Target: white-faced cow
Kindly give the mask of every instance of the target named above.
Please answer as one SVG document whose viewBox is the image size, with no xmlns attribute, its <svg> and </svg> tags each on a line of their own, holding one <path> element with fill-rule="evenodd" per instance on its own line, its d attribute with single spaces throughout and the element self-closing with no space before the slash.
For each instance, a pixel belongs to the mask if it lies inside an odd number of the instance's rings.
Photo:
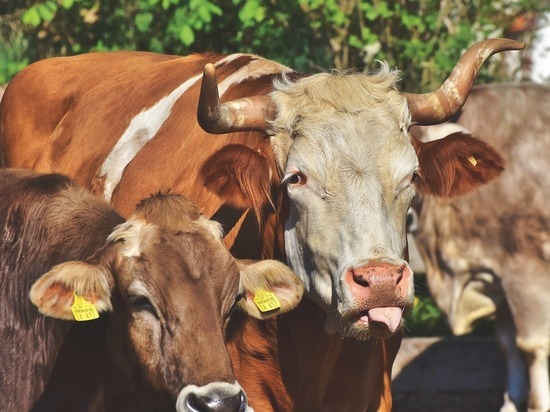
<svg viewBox="0 0 550 412">
<path fill-rule="evenodd" d="M 529 410 L 541 412 L 550 410 L 550 385 L 548 377 L 548 357 L 550 353 L 550 207 L 550 175 L 547 171 L 550 164 L 550 88 L 546 86 L 528 84 L 524 85 L 488 85 L 474 88 L 456 123 L 424 128 L 419 132 L 435 137 L 442 137 L 440 128 L 469 131 L 495 146 L 505 158 L 507 168 L 501 177 L 479 191 L 451 201 L 443 201 L 425 195 L 415 204 L 420 213 L 415 236 L 426 264 L 429 287 L 437 303 L 446 314 L 453 332 L 460 335 L 470 332 L 477 320 L 496 314 L 497 337 L 506 356 L 508 365 L 508 375 L 503 412 L 523 410 L 527 404 Z"/>
<path fill-rule="evenodd" d="M 2 236 L 0 247 L 0 378 L 0 411 L 65 410 L 160 411 L 249 411 L 245 394 L 236 380 L 224 339 L 232 309 L 238 306 L 259 319 L 288 310 L 298 303 L 304 287 L 294 273 L 279 261 L 237 262 L 222 244 L 220 225 L 202 216 L 196 206 L 181 196 L 160 194 L 143 200 L 126 223 L 103 199 L 93 196 L 62 175 L 12 169 L 0 169 L 0 224 Z M 254 298 L 277 302 L 259 310 L 253 302 Z M 100 312 L 113 312 L 94 322 Z"/>
<path fill-rule="evenodd" d="M 402 94 L 395 87 L 400 75 L 383 64 L 377 74 L 327 74 L 301 75 L 275 62 L 252 55 L 226 55 L 199 54 L 186 57 L 130 52 L 100 53 L 46 60 L 29 66 L 11 81 L 2 100 L 0 119 L 6 165 L 66 173 L 109 200 L 118 212 L 126 216 L 137 200 L 154 191 L 170 189 L 189 197 L 203 208 L 205 214 L 222 223 L 228 233 L 224 242 L 236 257 L 285 259 L 305 283 L 308 298 L 294 311 L 267 324 L 248 320 L 236 323 L 229 345 L 235 372 L 256 410 L 374 411 L 391 409 L 390 370 L 401 341 L 402 314 L 410 308 L 413 298 L 413 275 L 404 257 L 406 247 L 405 216 L 416 189 L 444 197 L 464 193 L 497 176 L 502 167 L 500 156 L 490 147 L 465 135 L 455 136 L 427 146 L 411 138 L 407 131 L 412 122 L 429 124 L 447 121 L 462 105 L 483 62 L 495 52 L 522 48 L 524 43 L 493 38 L 469 48 L 440 89 L 426 95 Z M 473 153 L 479 160 L 476 167 L 466 160 Z"/>
</svg>

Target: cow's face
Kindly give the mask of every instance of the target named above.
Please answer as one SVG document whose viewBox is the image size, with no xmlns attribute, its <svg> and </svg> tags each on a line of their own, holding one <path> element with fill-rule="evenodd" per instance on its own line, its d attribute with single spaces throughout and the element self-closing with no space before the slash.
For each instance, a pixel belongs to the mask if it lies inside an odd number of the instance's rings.
<svg viewBox="0 0 550 412">
<path fill-rule="evenodd" d="M 302 286 L 294 274 L 280 262 L 237 263 L 223 245 L 214 224 L 205 220 L 189 222 L 175 231 L 143 220 L 143 214 L 117 227 L 110 237 L 112 244 L 102 256 L 99 263 L 69 262 L 56 267 L 42 277 L 33 287 L 31 298 L 41 311 L 52 316 L 71 319 L 72 315 L 67 306 L 72 304 L 72 290 L 83 296 L 101 311 L 113 306 L 107 338 L 109 357 L 126 382 L 135 382 L 136 387 L 146 387 L 150 390 L 136 395 L 145 403 L 150 402 L 152 407 L 165 403 L 168 407 L 176 405 L 177 411 L 197 411 L 222 402 L 229 410 L 242 411 L 247 409 L 245 395 L 233 374 L 229 356 L 224 343 L 226 325 L 233 310 L 238 307 L 260 318 L 283 312 L 295 306 L 301 296 Z M 262 314 L 252 302 L 259 288 L 272 292 L 281 305 L 281 309 Z M 62 289 L 66 302 L 60 307 L 61 298 L 52 306 L 52 295 Z"/>
<path fill-rule="evenodd" d="M 272 94 L 280 116 L 273 123 L 272 143 L 291 204 L 289 217 L 285 226 L 286 251 L 289 262 L 305 283 L 309 296 L 322 306 L 329 316 L 329 322 L 346 335 L 366 339 L 371 336 L 384 337 L 396 331 L 402 322 L 402 313 L 409 308 L 413 298 L 413 274 L 403 256 L 406 245 L 405 225 L 408 208 L 415 192 L 414 183 L 419 165 L 415 150 L 407 133 L 409 117 L 405 99 L 393 89 L 393 77 L 385 72 L 386 80 L 380 82 L 366 76 L 325 76 L 305 79 Z"/>
<path fill-rule="evenodd" d="M 270 124 L 272 145 L 290 202 L 290 214 L 285 225 L 285 246 L 289 262 L 304 282 L 308 293 L 327 313 L 327 325 L 335 327 L 346 336 L 354 336 L 360 339 L 389 336 L 400 328 L 404 312 L 409 309 L 413 298 L 413 274 L 407 262 L 403 259 L 406 242 L 405 230 L 407 210 L 416 191 L 443 197 L 463 194 L 496 177 L 503 168 L 503 160 L 496 151 L 468 134 L 457 132 L 435 142 L 423 143 L 409 136 L 410 116 L 406 98 L 395 90 L 396 73 L 383 66 L 379 73 L 371 76 L 318 74 L 293 82 L 281 82 L 270 96 L 278 116 Z"/>
</svg>

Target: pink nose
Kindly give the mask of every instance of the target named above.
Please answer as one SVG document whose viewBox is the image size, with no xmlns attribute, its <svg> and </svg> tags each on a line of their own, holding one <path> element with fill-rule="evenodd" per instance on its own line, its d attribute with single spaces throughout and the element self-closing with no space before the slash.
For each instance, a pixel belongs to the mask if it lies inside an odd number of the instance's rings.
<svg viewBox="0 0 550 412">
<path fill-rule="evenodd" d="M 406 265 L 396 265 L 384 262 L 374 261 L 365 266 L 349 269 L 345 276 L 345 281 L 357 301 L 362 302 L 368 301 L 370 304 L 378 306 L 392 306 L 405 297 L 411 277 L 410 271 Z"/>
</svg>

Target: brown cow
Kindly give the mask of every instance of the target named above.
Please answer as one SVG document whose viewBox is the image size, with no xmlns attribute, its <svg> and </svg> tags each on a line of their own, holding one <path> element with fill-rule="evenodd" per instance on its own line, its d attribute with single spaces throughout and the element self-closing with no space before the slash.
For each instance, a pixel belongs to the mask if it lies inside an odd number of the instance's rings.
<svg viewBox="0 0 550 412">
<path fill-rule="evenodd" d="M 279 410 L 353 411 L 391 410 L 390 377 L 392 363 L 401 342 L 402 315 L 410 309 L 414 293 L 412 272 L 404 258 L 406 213 L 416 188 L 445 197 L 464 193 L 495 177 L 502 168 L 500 155 L 483 143 L 465 136 L 453 136 L 436 145 L 424 145 L 411 139 L 407 131 L 412 121 L 427 124 L 443 122 L 460 108 L 483 61 L 496 52 L 524 47 L 520 42 L 493 38 L 469 48 L 443 87 L 426 95 L 400 94 L 395 86 L 400 74 L 383 64 L 378 74 L 298 74 L 279 64 L 257 56 L 238 54 L 224 56 L 204 54 L 182 57 L 130 52 L 100 53 L 46 60 L 32 65 L 13 78 L 2 99 L 0 118 L 6 165 L 67 173 L 81 184 L 103 194 L 122 215 L 129 213 L 137 199 L 155 191 L 169 189 L 193 199 L 208 215 L 221 222 L 229 232 L 224 241 L 236 257 L 286 259 L 304 282 L 309 299 L 288 315 L 266 325 L 248 320 L 236 324 L 229 343 L 233 364 L 252 406 L 260 411 Z M 200 99 L 199 121 L 207 131 L 227 134 L 218 138 L 203 131 L 195 116 Z M 473 153 L 480 160 L 475 168 L 466 159 Z"/>
<path fill-rule="evenodd" d="M 194 204 L 178 195 L 158 195 L 144 200 L 126 222 L 103 200 L 91 195 L 64 176 L 55 174 L 46 175 L 26 170 L 0 169 L 0 224 L 2 228 L 2 242 L 0 246 L 0 344 L 2 348 L 0 359 L 0 411 L 50 410 L 84 410 L 92 404 L 101 410 L 249 411 L 245 395 L 235 378 L 223 338 L 232 311 L 237 305 L 258 319 L 286 311 L 297 304 L 303 289 L 300 280 L 281 262 L 237 263 L 222 244 L 220 225 L 204 218 Z M 282 307 L 261 314 L 252 301 L 260 289 L 274 293 Z M 113 313 L 96 321 L 74 323 L 59 320 L 89 320 L 101 312 Z"/>
<path fill-rule="evenodd" d="M 470 332 L 477 320 L 496 314 L 497 336 L 507 358 L 508 370 L 507 386 L 502 412 L 524 410 L 528 400 L 529 411 L 550 411 L 550 383 L 548 377 L 548 358 L 550 352 L 550 211 L 548 204 L 550 197 L 550 176 L 548 172 L 550 147 L 550 87 L 531 84 L 518 85 L 488 85 L 474 88 L 456 123 L 424 128 L 420 131 L 428 141 L 443 136 L 451 129 L 471 132 L 494 145 L 506 159 L 506 169 L 501 177 L 481 190 L 461 198 L 443 202 L 427 195 L 415 205 L 420 206 L 418 227 L 415 236 L 426 264 L 429 287 L 437 303 L 447 315 L 451 328 L 456 335 Z"/>
</svg>

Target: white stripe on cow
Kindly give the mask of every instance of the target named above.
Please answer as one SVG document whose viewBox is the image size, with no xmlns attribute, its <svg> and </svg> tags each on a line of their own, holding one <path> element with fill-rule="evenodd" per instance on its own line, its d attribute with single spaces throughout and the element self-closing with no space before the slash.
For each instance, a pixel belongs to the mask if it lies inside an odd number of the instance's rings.
<svg viewBox="0 0 550 412">
<path fill-rule="evenodd" d="M 104 197 L 107 201 L 111 199 L 113 192 L 119 183 L 126 167 L 149 141 L 153 139 L 168 117 L 176 101 L 203 76 L 201 72 L 186 81 L 168 95 L 159 100 L 155 105 L 140 113 L 131 120 L 129 125 L 117 142 L 102 165 L 98 176 L 104 179 Z M 254 60 L 230 75 L 218 85 L 221 97 L 232 84 L 237 84 L 248 78 L 255 78 L 265 75 L 280 72 L 288 72 L 292 70 L 275 62 L 253 56 Z M 232 54 L 216 62 L 215 66 L 226 64 L 246 54 Z"/>
<path fill-rule="evenodd" d="M 120 181 L 124 170 L 146 143 L 154 137 L 165 121 L 168 117 L 174 104 L 180 96 L 201 78 L 202 74 L 199 74 L 186 81 L 167 96 L 158 101 L 154 106 L 140 113 L 131 120 L 128 127 L 112 149 L 101 167 L 99 176 L 104 179 L 104 196 L 107 201 L 110 201 L 113 191 Z"/>
</svg>

